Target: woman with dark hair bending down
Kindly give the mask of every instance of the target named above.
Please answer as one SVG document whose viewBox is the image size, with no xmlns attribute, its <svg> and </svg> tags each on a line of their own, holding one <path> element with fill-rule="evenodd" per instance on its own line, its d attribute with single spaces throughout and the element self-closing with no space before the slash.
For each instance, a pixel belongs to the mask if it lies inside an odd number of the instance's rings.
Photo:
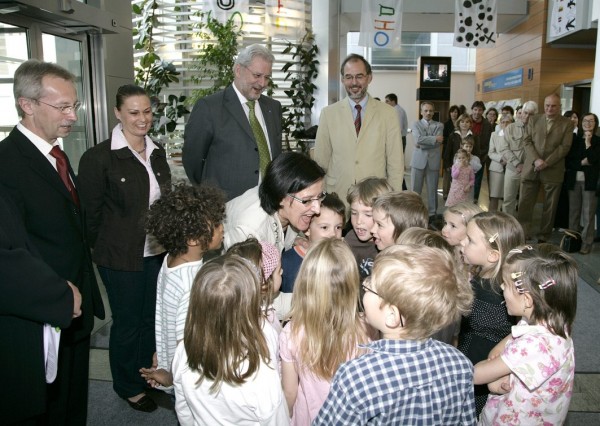
<svg viewBox="0 0 600 426">
<path fill-rule="evenodd" d="M 292 152 L 287 152 L 276 157 L 268 166 L 263 179 L 259 187 L 252 188 L 226 204 L 225 243 L 226 248 L 251 236 L 260 241 L 265 241 L 275 245 L 280 251 L 291 248 L 298 233 L 306 231 L 313 216 L 320 213 L 320 204 L 326 195 L 323 189 L 324 170 L 315 162 L 303 154 Z"/>
<path fill-rule="evenodd" d="M 112 313 L 113 322 L 110 335 L 109 355 L 114 391 L 136 410 L 147 412 L 156 410 L 157 404 L 145 394 L 146 383 L 138 371 L 140 367 L 150 365 L 155 351 L 155 311 L 157 279 L 164 255 L 164 249 L 144 231 L 144 217 L 149 205 L 159 198 L 162 192 L 170 187 L 171 176 L 164 149 L 146 136 L 152 125 L 153 116 L 149 97 L 141 87 L 133 85 L 124 85 L 117 90 L 115 114 L 120 123 L 113 129 L 111 138 L 86 151 L 81 159 L 79 169 L 80 194 L 86 215 L 89 244 L 94 249 L 93 258 L 106 289 Z"/>
</svg>

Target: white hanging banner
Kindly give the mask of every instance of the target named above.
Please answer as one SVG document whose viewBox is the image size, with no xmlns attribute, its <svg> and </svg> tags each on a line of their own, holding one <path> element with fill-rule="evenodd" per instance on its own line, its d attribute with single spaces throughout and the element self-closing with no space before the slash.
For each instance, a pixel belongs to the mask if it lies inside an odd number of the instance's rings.
<svg viewBox="0 0 600 426">
<path fill-rule="evenodd" d="M 305 8 L 304 1 L 284 0 L 265 0 L 265 34 L 270 37 L 277 38 L 291 39 L 295 40 L 300 38 L 305 28 Z"/>
<path fill-rule="evenodd" d="M 455 7 L 455 15 L 454 46 L 459 47 L 482 48 L 490 48 L 495 47 L 497 36 L 497 0 L 456 0 Z"/>
<path fill-rule="evenodd" d="M 567 1 L 554 1 L 551 15 L 550 36 L 553 37 L 557 37 L 562 36 L 576 29 L 576 0 L 569 0 Z"/>
<path fill-rule="evenodd" d="M 401 34 L 402 14 L 403 0 L 362 0 L 362 7 L 360 33 L 358 45 L 373 48 L 400 48 L 401 42 Z"/>
<path fill-rule="evenodd" d="M 244 14 L 249 14 L 249 0 L 204 0 L 203 12 L 211 12 L 211 17 L 222 23 L 226 22 L 234 13 L 238 12 Z"/>
</svg>

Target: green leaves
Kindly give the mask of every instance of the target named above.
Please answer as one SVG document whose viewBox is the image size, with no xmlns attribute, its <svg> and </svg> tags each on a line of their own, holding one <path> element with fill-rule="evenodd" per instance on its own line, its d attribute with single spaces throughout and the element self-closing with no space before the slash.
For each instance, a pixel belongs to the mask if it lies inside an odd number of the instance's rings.
<svg viewBox="0 0 600 426">
<path fill-rule="evenodd" d="M 290 89 L 283 91 L 292 102 L 292 106 L 284 106 L 283 111 L 284 116 L 283 125 L 284 132 L 296 139 L 302 138 L 306 125 L 310 123 L 309 115 L 315 101 L 313 94 L 317 88 L 313 81 L 317 76 L 319 61 L 316 59 L 319 51 L 315 43 L 314 34 L 308 29 L 303 38 L 296 44 L 289 42 L 282 54 L 292 54 L 292 60 L 286 63 L 282 68 L 282 72 L 287 73 L 284 80 L 290 80 Z"/>
<path fill-rule="evenodd" d="M 197 70 L 197 74 L 190 77 L 195 84 L 203 87 L 194 90 L 188 101 L 189 106 L 204 97 L 223 89 L 232 83 L 234 79 L 234 73 L 233 68 L 239 45 L 239 40 L 242 36 L 243 19 L 240 13 L 234 13 L 228 21 L 222 23 L 211 17 L 209 13 L 200 12 L 195 15 L 201 17 L 197 25 L 198 31 L 197 36 L 203 40 L 196 61 L 191 68 Z M 206 87 L 207 83 L 212 84 Z"/>
</svg>

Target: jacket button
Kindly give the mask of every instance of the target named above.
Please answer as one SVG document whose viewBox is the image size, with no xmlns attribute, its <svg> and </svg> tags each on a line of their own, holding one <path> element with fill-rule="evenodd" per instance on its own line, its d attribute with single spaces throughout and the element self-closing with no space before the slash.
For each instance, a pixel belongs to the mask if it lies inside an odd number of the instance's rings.
<svg viewBox="0 0 600 426">
<path fill-rule="evenodd" d="M 157 172 L 156 175 L 159 176 L 161 175 L 160 172 Z"/>
<path fill-rule="evenodd" d="M 125 178 L 121 178 L 121 182 L 125 182 L 127 180 Z"/>
</svg>

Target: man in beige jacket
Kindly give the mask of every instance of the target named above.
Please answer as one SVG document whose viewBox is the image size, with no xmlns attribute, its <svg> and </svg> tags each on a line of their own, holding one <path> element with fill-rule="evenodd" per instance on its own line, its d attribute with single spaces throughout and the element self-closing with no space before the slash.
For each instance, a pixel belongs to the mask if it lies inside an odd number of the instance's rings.
<svg viewBox="0 0 600 426">
<path fill-rule="evenodd" d="M 386 178 L 395 190 L 401 190 L 404 173 L 404 160 L 402 146 L 401 132 L 396 112 L 392 107 L 371 97 L 367 92 L 368 86 L 372 79 L 371 65 L 361 55 L 351 54 L 343 62 L 341 68 L 341 80 L 349 96 L 322 110 L 316 138 L 314 157 L 318 164 L 326 170 L 325 187 L 327 192 L 335 192 L 344 200 L 350 186 L 364 178 L 372 176 Z"/>
</svg>

